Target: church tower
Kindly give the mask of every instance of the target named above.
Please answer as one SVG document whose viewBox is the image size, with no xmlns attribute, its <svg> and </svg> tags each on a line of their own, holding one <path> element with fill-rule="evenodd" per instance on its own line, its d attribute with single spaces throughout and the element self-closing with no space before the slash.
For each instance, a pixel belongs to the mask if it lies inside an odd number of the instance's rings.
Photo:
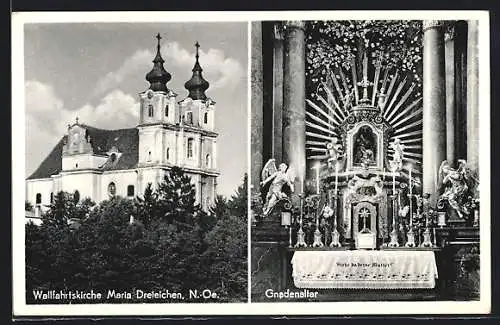
<svg viewBox="0 0 500 325">
<path fill-rule="evenodd" d="M 157 50 L 152 70 L 145 76 L 150 85 L 149 89 L 139 94 L 140 98 L 140 113 L 138 129 L 139 137 L 138 183 L 140 188 L 144 188 L 147 183 L 155 184 L 161 181 L 170 167 L 177 166 L 183 169 L 190 177 L 196 189 L 197 201 L 204 208 L 208 209 L 216 195 L 216 178 L 218 174 L 216 170 L 216 143 L 217 135 L 214 131 L 214 114 L 215 102 L 206 96 L 205 92 L 209 87 L 209 83 L 202 76 L 202 70 L 199 60 L 199 49 L 200 45 L 196 42 L 195 64 L 192 70 L 192 78 L 185 83 L 185 87 L 188 91 L 188 96 L 179 102 L 176 101 L 177 94 L 168 88 L 167 84 L 171 78 L 171 74 L 165 70 L 164 63 L 160 50 L 161 35 L 157 34 Z"/>
<path fill-rule="evenodd" d="M 217 134 L 214 130 L 215 125 L 214 120 L 215 101 L 206 96 L 205 92 L 209 87 L 209 83 L 203 77 L 202 72 L 203 70 L 199 61 L 199 52 L 200 44 L 196 42 L 195 64 L 192 70 L 192 77 L 184 85 L 189 92 L 187 97 L 179 102 L 181 121 L 181 129 L 185 139 L 184 146 L 186 151 L 184 155 L 184 165 L 188 167 L 197 169 L 200 172 L 196 176 L 197 182 L 196 186 L 199 199 L 203 206 L 209 206 L 215 197 L 216 193 L 216 154 L 216 146 Z"/>
</svg>

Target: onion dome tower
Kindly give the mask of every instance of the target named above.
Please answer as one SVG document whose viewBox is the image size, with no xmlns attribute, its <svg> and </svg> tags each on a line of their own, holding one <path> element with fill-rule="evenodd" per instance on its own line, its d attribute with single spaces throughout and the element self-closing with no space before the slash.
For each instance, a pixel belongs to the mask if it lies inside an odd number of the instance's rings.
<svg viewBox="0 0 500 325">
<path fill-rule="evenodd" d="M 187 81 L 184 85 L 189 92 L 188 97 L 194 100 L 206 100 L 207 98 L 205 92 L 209 87 L 209 83 L 203 78 L 202 73 L 203 69 L 201 67 L 199 63 L 199 49 L 200 45 L 199 45 L 198 40 L 195 44 L 196 50 L 196 61 L 194 66 L 192 70 L 193 73 L 191 79 Z"/>
<path fill-rule="evenodd" d="M 163 65 L 164 61 L 161 55 L 160 50 L 160 43 L 161 37 L 159 33 L 156 35 L 157 41 L 157 52 L 155 57 L 153 61 L 154 65 L 152 70 L 146 75 L 146 79 L 150 84 L 149 90 L 157 91 L 161 91 L 168 92 L 168 88 L 167 88 L 166 84 L 171 78 L 171 74 L 167 71 L 165 69 Z"/>
</svg>

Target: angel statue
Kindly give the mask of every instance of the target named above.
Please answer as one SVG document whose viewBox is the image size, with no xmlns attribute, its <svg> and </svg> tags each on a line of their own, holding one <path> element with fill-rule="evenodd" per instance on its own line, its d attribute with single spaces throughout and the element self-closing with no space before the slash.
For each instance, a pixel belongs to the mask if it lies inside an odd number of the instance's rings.
<svg viewBox="0 0 500 325">
<path fill-rule="evenodd" d="M 395 138 L 393 144 L 392 142 L 391 147 L 394 151 L 393 160 L 389 162 L 390 164 L 391 171 L 395 172 L 396 171 L 401 170 L 403 161 L 403 153 L 404 145 L 401 143 L 399 138 Z"/>
<path fill-rule="evenodd" d="M 262 171 L 262 177 L 263 181 L 259 184 L 264 187 L 263 192 L 266 192 L 265 189 L 270 182 L 269 188 L 267 189 L 266 199 L 263 212 L 264 216 L 268 216 L 278 201 L 288 197 L 294 190 L 294 185 L 293 183 L 295 178 L 292 172 L 292 169 L 288 167 L 285 163 L 281 163 L 278 168 L 276 168 L 275 159 L 270 159 L 265 165 Z"/>
<path fill-rule="evenodd" d="M 458 168 L 453 169 L 446 160 L 442 162 L 439 171 L 439 175 L 443 185 L 444 185 L 444 192 L 440 197 L 438 201 L 438 205 L 442 206 L 444 201 L 447 201 L 453 209 L 457 212 L 458 216 L 462 219 L 466 216 L 463 215 L 469 216 L 471 212 L 470 207 L 473 195 L 473 191 L 478 181 L 473 175 L 472 170 L 467 165 L 466 161 L 461 158 L 458 162 Z"/>
<path fill-rule="evenodd" d="M 331 142 L 327 143 L 328 165 L 330 168 L 334 167 L 336 162 L 339 160 L 343 159 L 344 155 L 344 150 L 342 144 L 339 142 L 337 137 L 332 137 L 332 138 Z"/>
</svg>

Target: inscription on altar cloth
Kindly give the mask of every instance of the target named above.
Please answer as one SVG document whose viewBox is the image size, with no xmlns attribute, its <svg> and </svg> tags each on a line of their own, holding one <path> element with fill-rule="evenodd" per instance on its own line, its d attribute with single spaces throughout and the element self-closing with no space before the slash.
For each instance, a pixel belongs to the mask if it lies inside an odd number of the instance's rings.
<svg viewBox="0 0 500 325">
<path fill-rule="evenodd" d="M 354 262 L 350 263 L 337 263 L 335 264 L 339 267 L 378 267 L 376 268 L 385 267 L 389 267 L 393 266 L 394 263 L 375 263 L 377 262 L 369 263 L 357 263 Z"/>
</svg>

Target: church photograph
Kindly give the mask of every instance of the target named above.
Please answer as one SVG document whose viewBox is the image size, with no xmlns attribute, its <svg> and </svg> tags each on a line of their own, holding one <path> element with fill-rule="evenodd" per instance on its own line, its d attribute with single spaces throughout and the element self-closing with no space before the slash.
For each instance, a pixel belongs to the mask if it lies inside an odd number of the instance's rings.
<svg viewBox="0 0 500 325">
<path fill-rule="evenodd" d="M 489 96 L 488 64 L 488 30 L 479 16 L 425 20 L 364 20 L 346 14 L 343 20 L 296 20 L 251 22 L 251 49 L 251 300 L 258 302 L 446 301 L 488 302 L 489 279 L 483 276 L 489 267 L 489 178 L 489 140 L 489 102 L 485 93 Z"/>
<path fill-rule="evenodd" d="M 23 223 L 25 248 L 24 254 L 25 294 L 25 304 L 181 303 L 190 302 L 239 302 L 247 300 L 247 138 L 248 104 L 247 100 L 248 24 L 244 22 L 81 22 L 65 16 L 68 21 L 49 23 L 28 21 L 22 25 L 24 63 L 16 73 L 23 79 L 24 97 L 24 116 L 17 122 L 24 133 L 25 155 L 25 205 L 24 216 L 15 216 L 15 222 Z"/>
</svg>

